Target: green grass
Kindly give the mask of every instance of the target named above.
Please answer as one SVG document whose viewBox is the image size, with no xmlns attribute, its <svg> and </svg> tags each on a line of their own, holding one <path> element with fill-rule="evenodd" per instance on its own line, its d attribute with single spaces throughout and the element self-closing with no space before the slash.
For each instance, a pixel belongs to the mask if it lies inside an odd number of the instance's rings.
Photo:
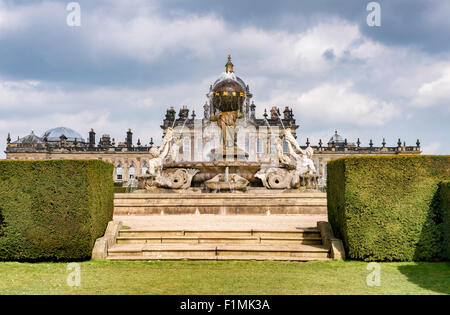
<svg viewBox="0 0 450 315">
<path fill-rule="evenodd" d="M 366 277 L 371 272 L 366 269 L 368 263 L 351 261 L 332 261 L 303 263 L 283 262 L 129 262 L 90 261 L 81 263 L 81 287 L 68 287 L 66 279 L 70 272 L 65 263 L 24 263 L 6 262 L 0 263 L 0 294 L 237 294 L 408 294 L 450 294 L 450 263 L 381 263 L 381 287 L 369 287 L 366 283 Z"/>
</svg>

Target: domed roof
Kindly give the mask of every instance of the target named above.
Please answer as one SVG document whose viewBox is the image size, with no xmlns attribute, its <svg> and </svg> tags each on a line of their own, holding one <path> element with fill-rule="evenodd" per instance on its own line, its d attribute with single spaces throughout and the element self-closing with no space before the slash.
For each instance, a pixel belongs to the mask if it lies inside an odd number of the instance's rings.
<svg viewBox="0 0 450 315">
<path fill-rule="evenodd" d="M 33 130 L 31 133 L 31 134 L 19 139 L 18 140 L 13 142 L 13 144 L 41 144 L 43 143 L 42 139 L 35 135 Z"/>
<path fill-rule="evenodd" d="M 224 79 L 214 85 L 213 92 L 243 92 L 245 91 L 239 82 L 235 80 L 231 79 Z"/>
<path fill-rule="evenodd" d="M 234 92 L 244 92 L 246 89 L 246 85 L 244 81 L 240 78 L 235 75 L 234 70 L 234 66 L 231 61 L 231 57 L 229 54 L 227 63 L 225 66 L 225 71 L 221 75 L 214 83 L 212 87 L 213 92 L 219 91 Z"/>
<path fill-rule="evenodd" d="M 58 127 L 46 131 L 43 135 L 42 138 L 46 137 L 48 142 L 56 141 L 60 141 L 60 137 L 64 135 L 67 139 L 67 141 L 75 141 L 75 139 L 79 142 L 85 142 L 84 138 L 77 132 L 72 129 L 64 127 Z"/>
<path fill-rule="evenodd" d="M 344 143 L 344 140 L 337 132 L 336 130 L 335 133 L 330 139 L 329 142 L 330 143 L 334 142 L 336 144 L 340 143 Z"/>
</svg>

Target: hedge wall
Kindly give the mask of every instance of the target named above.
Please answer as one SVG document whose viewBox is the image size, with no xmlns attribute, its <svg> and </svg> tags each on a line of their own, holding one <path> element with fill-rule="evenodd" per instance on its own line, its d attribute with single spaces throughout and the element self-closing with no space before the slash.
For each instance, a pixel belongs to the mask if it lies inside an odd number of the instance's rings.
<svg viewBox="0 0 450 315">
<path fill-rule="evenodd" d="M 51 260 L 56 261 L 79 260 L 89 259 L 95 240 L 103 235 L 108 222 L 112 219 L 113 211 L 113 181 L 112 177 L 113 165 L 97 160 L 58 160 L 22 161 L 2 160 L 0 164 L 0 260 L 37 261 Z"/>
<path fill-rule="evenodd" d="M 443 247 L 444 245 L 443 252 L 443 258 L 450 261 L 450 181 L 443 181 L 440 186 L 440 198 L 441 208 L 443 212 Z"/>
<path fill-rule="evenodd" d="M 450 156 L 389 156 L 385 157 L 362 157 L 342 158 L 330 161 L 327 168 L 328 217 L 336 236 L 343 240 L 348 258 L 369 261 L 408 261 L 419 260 L 428 261 L 445 259 L 445 247 L 449 245 L 444 242 L 444 230 L 448 234 L 449 220 L 444 222 L 445 202 L 442 196 L 446 193 L 448 206 L 448 186 L 439 185 L 442 181 L 450 179 Z"/>
</svg>

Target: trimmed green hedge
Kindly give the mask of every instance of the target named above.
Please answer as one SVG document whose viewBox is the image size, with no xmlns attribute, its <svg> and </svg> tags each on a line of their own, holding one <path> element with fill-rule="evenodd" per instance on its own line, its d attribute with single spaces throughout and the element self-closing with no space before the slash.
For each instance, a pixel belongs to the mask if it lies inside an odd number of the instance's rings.
<svg viewBox="0 0 450 315">
<path fill-rule="evenodd" d="M 348 258 L 369 261 L 428 261 L 445 259 L 445 248 L 450 242 L 444 243 L 444 229 L 448 232 L 450 221 L 444 221 L 444 208 L 448 207 L 448 184 L 445 188 L 439 183 L 450 178 L 450 156 L 388 156 L 386 157 L 361 157 L 341 158 L 328 162 L 327 177 L 328 218 L 337 237 L 343 240 Z M 447 206 L 441 197 L 447 193 Z"/>
<path fill-rule="evenodd" d="M 97 160 L 48 160 L 32 161 L 22 160 L 18 161 L 4 160 L 0 162 L 0 260 L 37 261 L 61 261 L 90 259 L 95 240 L 104 234 L 107 224 L 112 219 L 113 211 L 113 165 Z"/>
<path fill-rule="evenodd" d="M 450 261 L 450 181 L 443 181 L 440 186 L 440 199 L 442 212 L 443 222 L 443 258 Z"/>
<path fill-rule="evenodd" d="M 126 193 L 127 189 L 127 187 L 114 187 L 114 193 Z"/>
</svg>

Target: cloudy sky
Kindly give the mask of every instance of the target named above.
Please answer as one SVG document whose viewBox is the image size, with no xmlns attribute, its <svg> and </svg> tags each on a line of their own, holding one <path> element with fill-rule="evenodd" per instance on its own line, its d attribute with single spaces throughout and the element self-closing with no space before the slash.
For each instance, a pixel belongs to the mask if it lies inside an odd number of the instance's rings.
<svg viewBox="0 0 450 315">
<path fill-rule="evenodd" d="M 0 149 L 2 158 L 8 131 L 13 139 L 29 134 L 32 128 L 40 136 L 45 130 L 59 126 L 71 127 L 86 137 L 90 128 L 94 128 L 98 136 L 107 132 L 118 141 L 123 141 L 128 127 L 146 144 L 152 136 L 158 144 L 162 134 L 159 126 L 168 107 L 187 105 L 201 115 L 209 86 L 223 72 L 227 54 L 232 55 L 236 73 L 250 86 L 260 116 L 265 108 L 291 105 L 299 125 L 300 143 L 304 144 L 308 136 L 314 145 L 321 139 L 326 143 L 336 128 L 342 136 L 354 141 L 359 137 L 365 146 L 371 138 L 379 146 L 384 136 L 389 146 L 395 146 L 398 138 L 413 146 L 419 137 L 425 154 L 450 154 L 450 1 L 434 0 L 381 0 L 381 27 L 368 27 L 366 0 L 262 1 L 163 0 L 159 1 L 129 0 L 80 0 L 81 27 L 67 26 L 67 1 L 0 0 Z"/>
</svg>

